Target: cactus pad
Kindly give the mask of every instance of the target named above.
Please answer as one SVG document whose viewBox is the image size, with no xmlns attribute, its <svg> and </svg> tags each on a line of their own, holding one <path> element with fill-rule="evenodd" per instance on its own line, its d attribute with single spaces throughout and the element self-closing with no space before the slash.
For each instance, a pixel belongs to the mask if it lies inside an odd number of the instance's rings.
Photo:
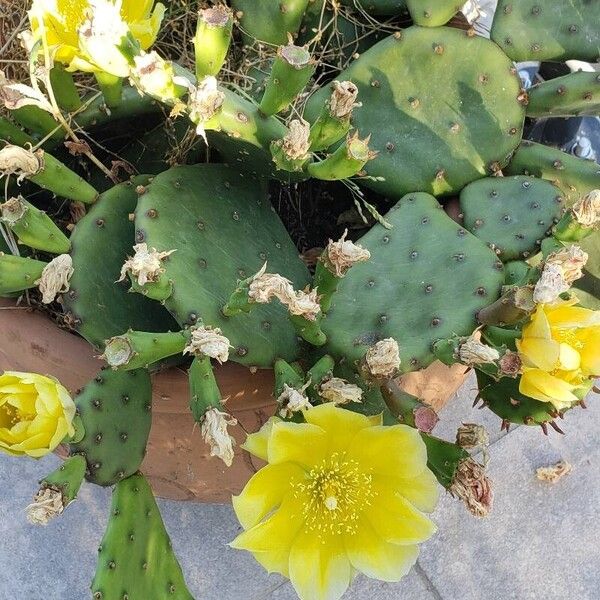
<svg viewBox="0 0 600 600">
<path fill-rule="evenodd" d="M 600 3 L 595 0 L 570 0 L 566 2 L 542 2 L 538 0 L 500 0 L 494 16 L 490 37 L 515 61 L 540 61 L 577 59 L 596 63 L 600 52 L 600 30 L 598 26 L 600 19 Z"/>
<path fill-rule="evenodd" d="M 180 566 L 174 552 L 151 489 L 146 480 L 141 474 L 136 474 L 118 483 L 114 489 L 108 525 L 99 549 L 96 573 L 91 587 L 93 600 L 148 600 L 153 599 L 194 600 L 186 586 Z"/>
<path fill-rule="evenodd" d="M 524 117 L 519 79 L 511 61 L 491 42 L 456 29 L 412 27 L 393 35 L 375 45 L 363 54 L 337 78 L 352 81 L 359 89 L 358 98 L 363 104 L 353 112 L 353 123 L 361 136 L 371 135 L 371 148 L 380 154 L 364 167 L 368 175 L 386 180 L 365 179 L 361 182 L 381 193 L 397 198 L 408 192 L 419 190 L 441 195 L 459 191 L 466 184 L 500 168 L 520 141 Z M 327 86 L 312 96 L 306 115 L 313 121 L 330 91 Z"/>
<path fill-rule="evenodd" d="M 495 249 L 503 261 L 526 257 L 539 247 L 541 241 L 553 224 L 553 219 L 558 219 L 563 211 L 564 199 L 560 190 L 547 181 L 524 176 L 486 178 L 474 182 L 465 187 L 460 196 L 460 204 L 464 217 L 464 225 L 472 233 Z"/>
<path fill-rule="evenodd" d="M 589 115 L 594 116 L 600 114 L 600 73 L 581 71 L 571 73 L 562 77 L 540 83 L 529 90 L 529 103 L 527 107 L 527 116 L 535 117 L 554 116 L 561 116 L 565 117 L 572 116 Z"/>
<path fill-rule="evenodd" d="M 302 288 L 308 283 L 308 273 L 284 227 L 273 210 L 258 180 L 240 175 L 237 170 L 224 165 L 206 164 L 174 168 L 156 177 L 140 198 L 136 213 L 136 240 L 160 251 L 177 250 L 164 262 L 165 276 L 173 282 L 173 293 L 164 303 L 183 328 L 201 321 L 208 325 L 221 328 L 235 349 L 229 358 L 246 365 L 269 367 L 278 357 L 293 361 L 298 351 L 298 341 L 285 309 L 278 303 L 258 306 L 251 314 L 226 319 L 220 312 L 239 280 L 254 275 L 267 261 L 269 271 L 279 273 L 291 280 L 297 290 Z"/>
<path fill-rule="evenodd" d="M 148 177 L 139 176 L 130 182 L 120 184 L 102 194 L 95 205 L 77 225 L 71 237 L 74 273 L 70 282 L 70 291 L 63 296 L 65 308 L 68 313 L 68 320 L 76 330 L 94 346 L 102 348 L 105 340 L 131 329 L 156 332 L 176 328 L 175 323 L 161 306 L 143 297 L 129 293 L 127 282 L 117 283 L 121 268 L 134 242 L 134 225 L 129 219 L 129 214 L 134 212 L 138 197 L 135 186 L 148 183 Z"/>
<path fill-rule="evenodd" d="M 151 424 L 151 407 L 152 393 L 149 373 L 143 369 L 127 372 L 104 370 L 92 381 L 88 383 L 74 401 L 85 432 L 84 437 L 78 442 L 71 445 L 71 454 L 81 454 L 86 458 L 88 470 L 87 479 L 96 484 L 105 486 L 112 485 L 137 471 L 145 455 L 146 444 Z"/>
<path fill-rule="evenodd" d="M 407 0 L 407 6 L 415 24 L 427 27 L 437 27 L 446 24 L 460 9 L 463 4 L 460 0 Z"/>
<path fill-rule="evenodd" d="M 476 326 L 475 316 L 478 311 L 498 298 L 504 276 L 502 264 L 487 246 L 449 218 L 434 198 L 424 192 L 404 196 L 385 217 L 394 228 L 389 230 L 377 224 L 358 242 L 372 253 L 369 261 L 354 266 L 340 282 L 330 310 L 323 320 L 322 327 L 330 340 L 326 349 L 336 358 L 348 357 L 352 362 L 361 359 L 370 346 L 381 339 L 392 337 L 399 341 L 402 372 L 423 368 L 434 360 L 430 345 L 437 340 L 455 335 L 469 335 Z"/>
<path fill-rule="evenodd" d="M 505 170 L 505 174 L 516 175 L 521 174 L 539 177 L 549 181 L 561 189 L 569 206 L 577 200 L 591 191 L 600 187 L 600 165 L 593 161 L 580 158 L 550 147 L 524 140 L 517 150 L 508 166 Z"/>
</svg>

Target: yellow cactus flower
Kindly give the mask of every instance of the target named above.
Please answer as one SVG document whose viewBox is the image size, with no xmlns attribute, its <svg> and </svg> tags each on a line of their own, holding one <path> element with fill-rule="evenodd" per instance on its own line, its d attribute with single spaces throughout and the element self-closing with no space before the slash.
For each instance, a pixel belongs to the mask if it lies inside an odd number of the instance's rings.
<svg viewBox="0 0 600 600">
<path fill-rule="evenodd" d="M 51 55 L 55 61 L 65 64 L 70 71 L 80 70 L 90 72 L 104 70 L 90 60 L 89 54 L 81 47 L 80 29 L 91 14 L 96 18 L 107 12 L 105 5 L 111 4 L 120 7 L 120 18 L 144 51 L 155 42 L 165 11 L 165 6 L 159 3 L 154 6 L 156 0 L 33 0 L 29 15 L 32 35 L 29 45 L 45 38 Z M 111 32 L 104 32 L 105 35 L 118 33 L 118 27 Z M 111 49 L 107 47 L 105 52 L 110 53 Z"/>
<path fill-rule="evenodd" d="M 55 449 L 67 435 L 73 436 L 74 432 L 72 422 L 75 415 L 75 405 L 68 392 L 60 383 L 52 378 L 32 373 L 4 372 L 0 377 L 0 450 L 15 456 L 26 455 L 37 458 L 46 455 Z"/>
<path fill-rule="evenodd" d="M 230 545 L 235 548 L 248 550 L 270 572 L 275 572 L 288 576 L 301 600 L 335 600 L 341 597 L 357 572 L 385 581 L 399 581 L 410 569 L 418 557 L 418 544 L 430 538 L 437 528 L 425 513 L 432 512 L 438 500 L 438 487 L 435 477 L 427 467 L 426 448 L 417 431 L 405 425 L 383 426 L 381 417 L 367 417 L 327 403 L 304 412 L 306 423 L 293 423 L 272 419 L 256 434 L 250 435 L 244 448 L 269 463 L 252 477 L 239 496 L 232 498 L 235 512 L 244 530 Z"/>
<path fill-rule="evenodd" d="M 540 401 L 551 403 L 558 411 L 569 407 L 580 399 L 582 391 L 588 391 L 590 378 L 600 375 L 600 312 L 576 306 L 578 300 L 574 297 L 569 300 L 560 300 L 551 304 L 538 304 L 528 324 L 523 328 L 522 337 L 516 343 L 523 365 L 519 391 L 525 395 Z"/>
</svg>

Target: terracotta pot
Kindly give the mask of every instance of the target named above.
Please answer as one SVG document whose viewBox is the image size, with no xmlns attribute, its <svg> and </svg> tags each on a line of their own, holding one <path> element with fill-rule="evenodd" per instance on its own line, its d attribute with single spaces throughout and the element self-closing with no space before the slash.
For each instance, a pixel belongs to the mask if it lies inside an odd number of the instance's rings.
<svg viewBox="0 0 600 600">
<path fill-rule="evenodd" d="M 238 451 L 232 467 L 228 468 L 218 459 L 211 458 L 188 408 L 189 396 L 186 371 L 174 368 L 153 375 L 153 423 L 142 471 L 147 475 L 156 494 L 161 497 L 179 500 L 210 502 L 229 502 L 232 494 L 237 494 L 260 465 L 245 452 Z M 12 301 L 0 299 L 0 370 L 30 371 L 54 376 L 62 382 L 73 394 L 95 375 L 102 365 L 87 342 L 67 331 L 59 329 L 45 314 L 17 306 Z M 216 374 L 220 388 L 227 401 L 227 409 L 240 423 L 232 432 L 239 444 L 245 437 L 245 432 L 254 432 L 274 413 L 275 407 L 272 396 L 273 374 L 271 370 L 261 370 L 253 374 L 247 369 L 232 362 L 217 368 Z M 440 363 L 435 363 L 424 371 L 407 375 L 399 379 L 403 388 L 427 401 L 438 411 L 464 381 L 465 368 L 458 366 L 449 369 Z"/>
</svg>

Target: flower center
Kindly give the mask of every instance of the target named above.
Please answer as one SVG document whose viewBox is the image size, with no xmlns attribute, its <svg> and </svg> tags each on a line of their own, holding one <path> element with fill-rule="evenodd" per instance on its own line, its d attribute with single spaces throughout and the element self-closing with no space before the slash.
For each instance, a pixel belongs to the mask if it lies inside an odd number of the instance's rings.
<svg viewBox="0 0 600 600">
<path fill-rule="evenodd" d="M 13 426 L 19 421 L 19 412 L 17 408 L 8 403 L 4 403 L 0 408 L 0 427 L 5 427 L 10 429 Z"/>
<path fill-rule="evenodd" d="M 575 349 L 580 349 L 584 347 L 584 345 L 577 337 L 573 329 L 560 329 L 558 328 L 553 330 L 553 336 L 556 341 L 566 343 Z"/>
<path fill-rule="evenodd" d="M 328 535 L 355 534 L 359 517 L 365 507 L 369 506 L 376 493 L 372 488 L 372 475 L 361 470 L 357 461 L 346 458 L 345 454 L 335 453 L 311 469 L 306 480 L 294 484 L 295 495 L 304 501 L 303 515 L 306 532 L 315 532 L 320 539 Z"/>
</svg>

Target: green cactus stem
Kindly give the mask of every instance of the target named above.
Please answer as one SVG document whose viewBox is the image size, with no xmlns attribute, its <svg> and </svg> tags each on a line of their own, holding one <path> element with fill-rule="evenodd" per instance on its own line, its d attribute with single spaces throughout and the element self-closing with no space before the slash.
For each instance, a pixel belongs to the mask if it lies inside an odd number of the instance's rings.
<svg viewBox="0 0 600 600">
<path fill-rule="evenodd" d="M 280 46 L 273 64 L 270 76 L 266 83 L 264 94 L 259 105 L 259 109 L 264 115 L 271 116 L 287 108 L 309 81 L 315 69 L 315 62 L 306 48 L 296 46 L 291 43 L 284 46 Z"/>
<path fill-rule="evenodd" d="M 33 145 L 35 142 L 33 138 L 23 131 L 16 125 L 4 117 L 0 116 L 0 148 L 7 144 L 14 144 L 19 146 L 23 146 L 27 144 Z"/>
<path fill-rule="evenodd" d="M 332 93 L 329 99 L 325 102 L 319 115 L 311 127 L 309 139 L 311 151 L 319 151 L 327 149 L 347 135 L 350 129 L 352 111 L 355 106 L 361 106 L 355 102 L 359 89 L 350 81 L 339 82 L 335 80 L 332 84 Z"/>
<path fill-rule="evenodd" d="M 312 403 L 322 402 L 322 398 L 319 393 L 320 385 L 325 381 L 333 376 L 333 372 L 335 365 L 334 359 L 329 355 L 324 355 L 308 370 L 306 379 L 309 384 L 305 390 Z"/>
<path fill-rule="evenodd" d="M 103 357 L 113 369 L 127 371 L 142 368 L 146 368 L 162 359 L 182 353 L 189 339 L 189 334 L 185 331 L 158 333 L 150 332 L 128 331 L 127 333 L 112 338 L 106 341 Z"/>
<path fill-rule="evenodd" d="M 463 461 L 469 458 L 468 452 L 454 443 L 445 441 L 422 432 L 421 436 L 427 449 L 428 466 L 443 487 L 449 489 L 454 481 L 458 470 L 459 464 Z"/>
<path fill-rule="evenodd" d="M 59 143 L 64 139 L 65 133 L 62 127 L 54 118 L 50 113 L 36 106 L 30 105 L 11 110 L 11 115 L 14 120 L 28 131 L 30 131 L 40 137 L 50 137 L 55 143 Z"/>
<path fill-rule="evenodd" d="M 277 399 L 283 393 L 285 384 L 286 385 L 291 388 L 300 389 L 305 385 L 305 377 L 296 370 L 293 365 L 282 359 L 277 359 L 273 365 L 275 379 L 273 396 Z"/>
<path fill-rule="evenodd" d="M 515 287 L 507 289 L 498 300 L 480 310 L 477 314 L 477 318 L 480 323 L 486 325 L 506 325 L 515 324 L 527 318 L 535 309 L 535 304 L 533 300 L 533 286 Z"/>
<path fill-rule="evenodd" d="M 330 181 L 345 179 L 356 175 L 360 173 L 367 162 L 376 157 L 377 153 L 370 150 L 369 145 L 370 135 L 362 140 L 358 137 L 358 131 L 352 135 L 348 136 L 345 142 L 334 152 L 321 161 L 312 163 L 307 166 L 307 171 L 311 177 L 318 179 Z"/>
<path fill-rule="evenodd" d="M 54 96 L 60 108 L 69 112 L 73 112 L 81 108 L 82 102 L 74 82 L 72 74 L 65 70 L 63 65 L 57 63 L 50 71 L 49 76 Z"/>
<path fill-rule="evenodd" d="M 0 172 L 6 175 L 14 174 L 20 179 L 27 178 L 39 186 L 59 196 L 72 200 L 90 204 L 96 201 L 98 193 L 90 184 L 51 155 L 41 150 L 32 151 L 13 145 L 6 145 L 0 152 Z"/>
<path fill-rule="evenodd" d="M 0 253 L 0 296 L 4 296 L 36 287 L 36 281 L 40 278 L 47 263 L 29 258 Z"/>
<path fill-rule="evenodd" d="M 439 420 L 438 416 L 434 409 L 423 402 L 416 397 L 400 389 L 394 381 L 387 381 L 381 388 L 381 393 L 388 408 L 393 415 L 402 423 L 417 429 L 422 432 L 427 433 L 431 432 Z"/>
<path fill-rule="evenodd" d="M 61 492 L 62 494 L 64 509 L 76 499 L 79 491 L 84 479 L 87 466 L 84 457 L 80 455 L 73 455 L 65 460 L 57 469 L 45 477 L 40 481 L 41 489 L 50 488 Z"/>
<path fill-rule="evenodd" d="M 18 238 L 20 242 L 32 248 L 55 254 L 69 253 L 71 246 L 70 241 L 54 223 L 48 215 L 34 206 L 21 196 L 10 199 L 0 205 L 0 220 L 7 225 Z"/>
<path fill-rule="evenodd" d="M 191 396 L 190 401 L 190 408 L 193 416 L 196 422 L 201 423 L 204 416 L 207 411 L 212 408 L 223 410 L 222 397 L 213 370 L 211 360 L 208 356 L 202 355 L 194 358 L 188 372 L 190 392 Z"/>
<path fill-rule="evenodd" d="M 242 0 L 232 0 L 231 4 L 239 20 L 240 26 L 248 45 L 252 45 L 256 40 L 275 45 L 285 44 L 289 34 L 295 35 L 298 31 L 310 0 L 281 0 L 277 2 L 272 1 Z"/>
<path fill-rule="evenodd" d="M 600 211 L 597 206 L 600 206 L 600 190 L 593 190 L 574 204 L 563 216 L 553 229 L 553 234 L 554 238 L 562 242 L 577 242 L 582 240 L 589 236 L 596 231 L 600 222 Z"/>
<path fill-rule="evenodd" d="M 198 81 L 208 75 L 216 76 L 224 64 L 232 37 L 233 19 L 233 13 L 229 8 L 223 5 L 217 5 L 199 11 L 196 33 L 194 38 L 196 73 Z"/>
<path fill-rule="evenodd" d="M 250 286 L 255 277 L 254 275 L 239 282 L 224 306 L 222 307 L 221 311 L 225 317 L 231 317 L 250 312 L 256 304 L 249 296 Z"/>
<path fill-rule="evenodd" d="M 526 115 L 532 117 L 564 117 L 589 115 L 596 116 L 600 114 L 600 74 L 594 71 L 590 72 L 582 71 L 576 72 L 538 84 L 529 90 L 529 102 L 526 108 Z"/>
<path fill-rule="evenodd" d="M 315 347 L 319 347 L 325 345 L 327 341 L 327 337 L 321 328 L 322 316 L 321 312 L 314 320 L 308 319 L 302 316 L 290 314 L 290 320 L 296 331 L 300 337 Z"/>
<path fill-rule="evenodd" d="M 310 125 L 302 119 L 293 119 L 289 125 L 289 131 L 283 139 L 275 141 L 271 143 L 271 151 L 272 157 L 277 169 L 293 173 L 302 171 L 311 157 L 309 150 L 310 148 L 309 136 L 310 132 Z"/>
<path fill-rule="evenodd" d="M 187 587 L 180 567 L 151 489 L 144 476 L 138 473 L 118 483 L 113 492 L 110 514 L 107 528 L 98 550 L 98 557 L 95 575 L 91 586 L 93 600 L 140 600 L 145 599 L 194 600 Z"/>
<path fill-rule="evenodd" d="M 122 99 L 123 85 L 123 78 L 104 72 L 96 72 L 95 76 L 107 107 L 112 108 L 118 107 L 121 103 Z"/>
</svg>

